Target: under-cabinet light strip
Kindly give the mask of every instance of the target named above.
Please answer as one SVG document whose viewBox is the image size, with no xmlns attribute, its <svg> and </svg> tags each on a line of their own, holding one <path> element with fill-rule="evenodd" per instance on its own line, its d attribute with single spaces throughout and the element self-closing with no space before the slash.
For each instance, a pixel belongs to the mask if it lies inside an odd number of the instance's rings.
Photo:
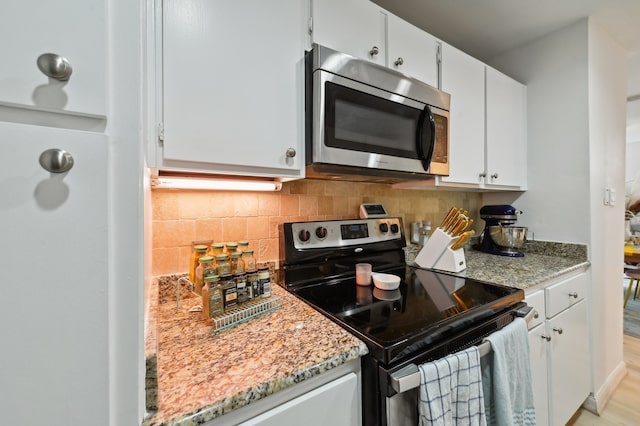
<svg viewBox="0 0 640 426">
<path fill-rule="evenodd" d="M 154 188 L 177 189 L 212 190 L 258 191 L 279 191 L 282 183 L 269 181 L 260 181 L 224 179 L 191 178 L 165 177 L 162 176 L 155 179 L 152 185 Z"/>
</svg>

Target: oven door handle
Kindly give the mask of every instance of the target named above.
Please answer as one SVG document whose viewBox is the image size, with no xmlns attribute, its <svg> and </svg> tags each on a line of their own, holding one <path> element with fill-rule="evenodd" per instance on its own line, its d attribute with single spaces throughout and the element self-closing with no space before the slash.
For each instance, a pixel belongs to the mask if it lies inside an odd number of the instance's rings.
<svg viewBox="0 0 640 426">
<path fill-rule="evenodd" d="M 390 386 L 398 393 L 402 393 L 420 386 L 421 378 L 420 370 L 416 364 L 410 364 L 390 374 Z M 527 324 L 533 319 L 534 313 L 533 307 L 529 306 L 525 306 L 512 312 L 514 316 L 524 318 Z M 481 358 L 491 351 L 491 345 L 489 341 L 484 341 L 477 345 Z"/>
</svg>

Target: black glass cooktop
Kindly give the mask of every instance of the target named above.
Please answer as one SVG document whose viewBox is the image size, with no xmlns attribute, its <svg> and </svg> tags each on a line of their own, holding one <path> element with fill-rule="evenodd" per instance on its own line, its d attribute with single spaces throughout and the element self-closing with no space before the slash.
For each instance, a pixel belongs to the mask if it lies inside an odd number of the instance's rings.
<svg viewBox="0 0 640 426">
<path fill-rule="evenodd" d="M 394 291 L 383 291 L 372 286 L 357 286 L 353 277 L 295 289 L 294 293 L 341 325 L 352 331 L 367 344 L 374 355 L 388 360 L 394 353 L 398 353 L 419 342 L 423 345 L 440 342 L 459 332 L 498 314 L 524 298 L 522 290 L 423 269 L 403 266 L 385 271 L 402 277 L 399 289 Z"/>
</svg>

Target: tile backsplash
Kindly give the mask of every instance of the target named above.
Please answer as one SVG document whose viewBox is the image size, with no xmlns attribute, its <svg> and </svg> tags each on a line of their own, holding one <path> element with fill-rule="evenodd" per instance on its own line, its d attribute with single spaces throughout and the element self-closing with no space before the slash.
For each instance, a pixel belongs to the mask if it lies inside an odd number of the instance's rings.
<svg viewBox="0 0 640 426">
<path fill-rule="evenodd" d="M 374 202 L 383 203 L 390 216 L 398 216 L 403 219 L 406 235 L 409 240 L 410 223 L 417 220 L 430 220 L 435 228 L 452 206 L 466 208 L 474 219 L 476 232 L 480 230 L 479 211 L 481 200 L 481 193 L 433 190 L 418 190 L 396 189 L 387 184 L 352 182 L 337 182 L 321 180 L 305 179 L 283 184 L 281 192 L 240 192 L 220 191 L 152 190 L 152 251 L 152 272 L 154 276 L 187 272 L 192 240 L 213 240 L 217 242 L 248 240 L 258 262 L 279 261 L 278 223 L 293 221 L 357 218 L 360 204 Z"/>
</svg>

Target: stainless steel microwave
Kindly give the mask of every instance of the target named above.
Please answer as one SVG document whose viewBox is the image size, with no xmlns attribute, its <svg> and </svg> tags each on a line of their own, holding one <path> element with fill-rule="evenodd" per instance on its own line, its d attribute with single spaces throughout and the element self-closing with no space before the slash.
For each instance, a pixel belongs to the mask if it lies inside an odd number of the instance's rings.
<svg viewBox="0 0 640 426">
<path fill-rule="evenodd" d="M 306 53 L 305 125 L 306 129 L 306 177 L 387 182 L 422 179 L 432 175 L 449 175 L 449 115 L 450 95 L 418 80 L 382 66 L 314 44 L 312 50 Z"/>
</svg>

